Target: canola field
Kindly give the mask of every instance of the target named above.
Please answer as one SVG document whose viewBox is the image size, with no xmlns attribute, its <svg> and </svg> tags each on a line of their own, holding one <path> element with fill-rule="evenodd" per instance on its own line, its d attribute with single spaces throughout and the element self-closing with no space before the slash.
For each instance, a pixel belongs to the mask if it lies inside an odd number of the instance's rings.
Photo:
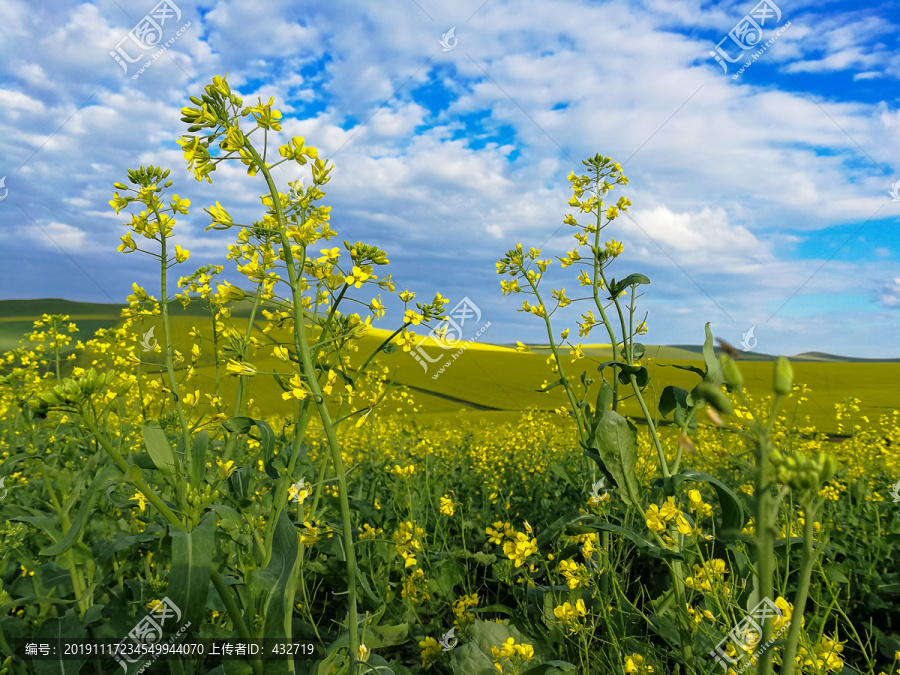
<svg viewBox="0 0 900 675">
<path fill-rule="evenodd" d="M 126 226 L 119 250 L 160 269 L 158 288 L 135 287 L 121 310 L 51 301 L 5 303 L 0 321 L 0 673 L 346 674 L 695 675 L 714 673 L 892 675 L 900 668 L 900 414 L 897 364 L 747 357 L 699 326 L 702 348 L 654 347 L 638 342 L 647 329 L 634 306 L 648 277 L 619 269 L 615 222 L 631 201 L 608 194 L 628 182 L 619 164 L 599 154 L 584 160 L 585 174 L 570 174 L 574 250 L 547 253 L 521 245 L 498 255 L 499 289 L 548 330 L 545 345 L 471 345 L 434 378 L 414 357 L 422 336 L 442 323 L 449 302 L 439 293 L 428 301 L 395 287 L 384 251 L 360 241 L 334 246 L 324 191 L 331 165 L 300 137 L 276 146 L 280 115 L 273 102 L 249 106 L 218 76 L 182 112 L 188 133 L 179 140 L 193 178 L 211 181 L 219 161 L 230 157 L 267 180 L 259 222 L 240 226 L 219 202 L 204 209 L 212 227 L 235 230 L 235 242 L 222 257 L 246 279 L 240 287 L 223 281 L 224 264 L 193 269 L 178 239 L 178 219 L 196 207 L 174 192 L 168 168 L 130 169 L 109 202 Z M 540 283 L 550 264 L 568 268 L 587 296 L 577 301 Z M 282 164 L 312 179 L 279 189 L 271 170 Z M 404 305 L 402 322 L 383 329 L 387 293 Z M 555 312 L 575 302 L 583 303 L 579 322 L 560 326 Z M 444 334 L 430 352 L 459 345 Z"/>
</svg>

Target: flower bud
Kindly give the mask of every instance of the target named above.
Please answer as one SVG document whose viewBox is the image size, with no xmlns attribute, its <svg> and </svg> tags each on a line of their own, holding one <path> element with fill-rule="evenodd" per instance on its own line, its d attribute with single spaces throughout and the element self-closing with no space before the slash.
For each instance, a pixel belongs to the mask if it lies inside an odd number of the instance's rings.
<svg viewBox="0 0 900 675">
<path fill-rule="evenodd" d="M 722 390 L 708 382 L 703 381 L 695 387 L 695 391 L 699 394 L 718 412 L 730 415 L 733 411 L 733 407 L 731 401 Z"/>
<path fill-rule="evenodd" d="M 735 361 L 731 358 L 724 354 L 720 356 L 720 363 L 726 383 L 732 387 L 740 391 L 743 387 L 743 377 Z"/>
<path fill-rule="evenodd" d="M 793 381 L 793 371 L 790 362 L 784 357 L 779 357 L 775 364 L 774 379 L 774 390 L 777 395 L 784 396 L 790 393 Z"/>
</svg>

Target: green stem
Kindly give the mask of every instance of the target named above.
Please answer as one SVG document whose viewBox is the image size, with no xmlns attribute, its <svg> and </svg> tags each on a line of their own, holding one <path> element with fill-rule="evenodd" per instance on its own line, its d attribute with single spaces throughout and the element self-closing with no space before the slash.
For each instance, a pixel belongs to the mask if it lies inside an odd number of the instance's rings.
<svg viewBox="0 0 900 675">
<path fill-rule="evenodd" d="M 795 660 L 798 649 L 800 635 L 802 628 L 802 619 L 808 595 L 812 570 L 815 561 L 814 550 L 814 525 L 816 505 L 811 497 L 801 501 L 805 518 L 804 523 L 803 546 L 801 556 L 799 583 L 794 596 L 793 610 L 788 638 L 782 666 L 781 675 L 793 675 L 795 668 Z"/>
<path fill-rule="evenodd" d="M 294 260 L 292 246 L 286 232 L 286 222 L 279 193 L 268 167 L 253 146 L 248 141 L 246 147 L 264 176 L 272 198 L 272 204 L 280 227 L 279 234 L 292 292 L 294 319 L 294 339 L 305 377 L 318 411 L 332 455 L 332 459 L 339 484 L 340 507 L 346 562 L 348 597 L 348 617 L 350 673 L 356 675 L 359 638 L 358 634 L 356 582 L 357 566 L 349 504 L 349 495 L 341 452 L 335 429 L 317 379 L 306 333 L 306 322 L 297 266 Z"/>
<path fill-rule="evenodd" d="M 168 308 L 167 269 L 167 237 L 165 233 L 165 227 L 161 225 L 159 230 L 161 246 L 160 265 L 161 300 L 160 305 L 163 324 L 165 344 L 165 363 L 168 376 L 170 390 L 173 397 L 184 440 L 184 458 L 186 475 L 191 475 L 191 452 L 192 440 L 186 417 L 181 403 L 174 371 L 170 322 Z M 179 503 L 183 505 L 187 485 L 186 481 L 177 481 L 176 487 Z M 162 219 L 157 207 L 152 207 L 158 223 L 162 223 Z"/>
<path fill-rule="evenodd" d="M 211 579 L 216 590 L 223 602 L 235 628 L 242 639 L 249 641 L 253 639 L 243 619 L 241 612 L 234 600 L 233 596 L 229 591 L 224 582 L 218 570 L 213 568 L 211 571 Z M 262 663 L 258 657 L 251 659 L 251 664 L 256 675 L 263 675 L 263 668 Z"/>
</svg>

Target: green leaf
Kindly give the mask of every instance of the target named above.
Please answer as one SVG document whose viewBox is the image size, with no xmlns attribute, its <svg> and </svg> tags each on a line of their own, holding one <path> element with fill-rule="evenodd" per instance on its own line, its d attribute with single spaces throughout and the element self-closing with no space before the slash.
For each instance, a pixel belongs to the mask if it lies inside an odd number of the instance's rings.
<svg viewBox="0 0 900 675">
<path fill-rule="evenodd" d="M 618 378 L 621 383 L 626 385 L 630 384 L 630 375 L 634 375 L 639 388 L 645 388 L 649 382 L 649 372 L 645 366 L 633 366 L 621 361 L 607 361 L 602 363 L 598 367 L 598 371 L 602 372 L 605 367 L 612 365 L 619 368 Z"/>
<path fill-rule="evenodd" d="M 274 531 L 271 559 L 268 566 L 251 580 L 250 589 L 257 611 L 257 615 L 264 618 L 262 637 L 273 638 L 287 638 L 292 637 L 285 631 L 285 618 L 291 615 L 293 596 L 287 597 L 286 590 L 294 565 L 298 558 L 299 544 L 297 532 L 286 512 L 282 510 Z"/>
<path fill-rule="evenodd" d="M 640 360 L 644 355 L 646 350 L 645 345 L 636 342 L 632 344 L 633 360 Z M 620 355 L 622 360 L 627 360 L 627 346 L 623 346 L 620 350 Z"/>
<path fill-rule="evenodd" d="M 95 559 L 97 563 L 103 563 L 118 551 L 126 548 L 130 548 L 136 544 L 143 543 L 150 541 L 156 541 L 159 537 L 145 534 L 131 535 L 118 534 L 113 536 L 111 540 L 107 542 L 99 541 L 94 544 L 95 551 Z M 101 548 L 97 549 L 99 544 L 104 544 Z"/>
<path fill-rule="evenodd" d="M 231 490 L 238 499 L 244 500 L 248 498 L 250 485 L 251 476 L 253 471 L 253 467 L 240 467 L 232 473 L 228 480 Z"/>
<path fill-rule="evenodd" d="M 143 441 L 156 467 L 160 470 L 174 483 L 176 473 L 179 473 L 176 457 L 165 433 L 157 422 L 150 422 L 143 425 Z"/>
<path fill-rule="evenodd" d="M 573 509 L 552 523 L 540 533 L 536 539 L 538 547 L 542 548 L 548 544 L 560 532 L 569 524 L 578 520 L 582 515 L 579 510 Z"/>
<path fill-rule="evenodd" d="M 181 624 L 188 622 L 198 625 L 204 611 L 209 590 L 212 559 L 214 548 L 214 534 L 215 514 L 209 511 L 202 519 L 199 525 L 189 533 L 178 530 L 171 530 L 172 567 L 169 576 L 168 597 L 182 612 Z"/>
<path fill-rule="evenodd" d="M 665 418 L 673 410 L 680 408 L 686 410 L 688 407 L 687 401 L 688 391 L 674 386 L 670 385 L 665 387 L 660 397 L 658 408 L 659 413 Z"/>
<path fill-rule="evenodd" d="M 83 640 L 87 638 L 87 632 L 77 617 L 74 609 L 70 607 L 62 618 L 52 618 L 44 622 L 34 639 L 34 641 L 63 639 L 68 640 Z M 61 653 L 56 653 L 56 658 L 48 660 L 43 659 L 32 661 L 31 666 L 37 675 L 78 675 L 87 658 L 69 660 Z"/>
<path fill-rule="evenodd" d="M 556 463 L 550 465 L 551 471 L 570 485 L 575 486 L 568 474 L 562 466 Z"/>
<path fill-rule="evenodd" d="M 86 521 L 102 491 L 106 490 L 109 486 L 114 485 L 121 480 L 121 471 L 115 466 L 110 464 L 105 466 L 94 479 L 81 499 L 81 505 L 68 531 L 59 542 L 40 551 L 40 554 L 53 557 L 68 551 L 80 537 Z"/>
<path fill-rule="evenodd" d="M 740 533 L 747 521 L 748 515 L 744 508 L 742 500 L 724 483 L 713 476 L 691 469 L 687 469 L 679 473 L 685 481 L 702 482 L 707 482 L 713 487 L 717 494 L 722 512 L 722 522 L 720 532 L 726 532 L 731 531 Z"/>
<path fill-rule="evenodd" d="M 667 558 L 675 560 L 683 560 L 683 556 L 677 552 L 659 547 L 641 534 L 619 526 L 598 520 L 595 516 L 583 516 L 569 526 L 574 529 L 579 527 L 594 531 L 607 531 L 624 537 L 636 545 L 639 550 L 655 558 L 662 559 Z"/>
<path fill-rule="evenodd" d="M 635 474 L 635 468 L 637 456 L 637 430 L 634 423 L 613 411 L 606 413 L 598 425 L 592 444 L 600 456 L 605 466 L 618 486 L 620 495 L 627 504 L 635 505 L 640 503 L 640 490 Z"/>
<path fill-rule="evenodd" d="M 209 435 L 208 431 L 204 429 L 199 432 L 193 440 L 191 451 L 191 483 L 192 487 L 199 487 L 206 470 L 206 458 L 209 441 Z"/>
<path fill-rule="evenodd" d="M 562 378 L 550 384 L 545 387 L 537 390 L 536 391 L 544 393 L 544 392 L 548 392 L 557 387 L 564 384 L 565 380 Z"/>
<path fill-rule="evenodd" d="M 649 278 L 644 275 L 638 273 L 634 273 L 619 281 L 611 280 L 610 289 L 610 299 L 616 297 L 624 290 L 630 286 L 637 285 L 646 285 L 650 284 Z"/>
<path fill-rule="evenodd" d="M 259 431 L 262 448 L 263 460 L 265 471 L 270 478 L 279 478 L 279 473 L 273 464 L 275 444 L 275 434 L 269 424 L 261 420 L 255 420 L 254 423 Z"/>
<path fill-rule="evenodd" d="M 661 367 L 671 367 L 695 373 L 701 377 L 703 377 L 706 375 L 706 371 L 698 367 L 694 366 L 689 366 L 677 364 L 657 364 Z"/>
<path fill-rule="evenodd" d="M 226 430 L 232 433 L 247 433 L 252 426 L 254 422 L 252 418 L 240 416 L 242 417 L 232 417 L 223 421 L 222 424 Z"/>
</svg>

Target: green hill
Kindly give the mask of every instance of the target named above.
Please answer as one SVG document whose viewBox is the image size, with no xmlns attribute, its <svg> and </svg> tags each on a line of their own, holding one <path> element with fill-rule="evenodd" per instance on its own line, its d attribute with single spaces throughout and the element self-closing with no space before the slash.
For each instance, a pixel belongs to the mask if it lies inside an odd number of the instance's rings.
<svg viewBox="0 0 900 675">
<path fill-rule="evenodd" d="M 443 350 L 431 341 L 422 346 L 426 359 L 401 350 L 379 356 L 380 362 L 389 367 L 395 382 L 413 390 L 420 412 L 429 417 L 466 410 L 495 419 L 509 419 L 515 412 L 532 407 L 550 411 L 568 403 L 560 386 L 548 393 L 538 391 L 543 382 L 556 380 L 546 363 L 550 347 L 535 345 L 530 353 L 517 353 L 513 347 L 475 343 L 464 350 Z M 900 407 L 900 361 L 862 359 L 812 352 L 792 357 L 796 381 L 810 385 L 812 392 L 805 410 L 814 424 L 824 431 L 835 432 L 834 405 L 849 395 L 863 400 L 861 414 L 877 419 L 878 415 Z M 79 327 L 78 339 L 86 340 L 99 328 L 108 328 L 120 324 L 121 305 L 84 303 L 55 299 L 0 301 L 0 351 L 14 347 L 42 314 L 67 314 Z M 642 362 L 650 371 L 652 388 L 646 397 L 653 411 L 664 386 L 671 384 L 690 390 L 697 381 L 697 376 L 672 365 L 702 365 L 701 347 L 689 345 L 648 346 Z M 267 373 L 284 371 L 285 365 L 271 354 L 271 347 L 281 341 L 289 342 L 291 336 L 273 331 L 265 335 L 259 322 L 252 333 L 266 346 L 250 359 L 262 374 L 251 379 L 251 396 L 263 412 L 288 412 L 279 388 Z M 188 334 L 195 326 L 209 334 L 209 314 L 203 303 L 192 303 L 186 311 L 179 303 L 171 303 L 172 337 L 176 347 L 186 353 L 194 341 Z M 740 362 L 747 389 L 756 395 L 770 392 L 773 356 L 741 351 Z M 583 372 L 596 379 L 598 364 L 611 358 L 610 346 L 592 345 L 584 347 L 586 358 L 564 366 L 567 374 L 578 376 Z M 211 351 L 204 345 L 196 370 L 205 390 L 212 391 L 215 375 Z M 356 366 L 384 340 L 389 332 L 377 328 L 360 341 L 360 350 L 351 362 Z M 238 330 L 245 330 L 250 304 L 245 303 L 233 309 L 233 321 Z M 231 403 L 236 392 L 236 379 L 224 376 L 219 386 L 226 402 Z M 633 399 L 624 399 L 624 413 L 639 418 L 641 412 Z M 161 359 L 150 352 L 141 356 L 148 362 Z M 442 373 L 440 365 L 449 363 Z"/>
</svg>

